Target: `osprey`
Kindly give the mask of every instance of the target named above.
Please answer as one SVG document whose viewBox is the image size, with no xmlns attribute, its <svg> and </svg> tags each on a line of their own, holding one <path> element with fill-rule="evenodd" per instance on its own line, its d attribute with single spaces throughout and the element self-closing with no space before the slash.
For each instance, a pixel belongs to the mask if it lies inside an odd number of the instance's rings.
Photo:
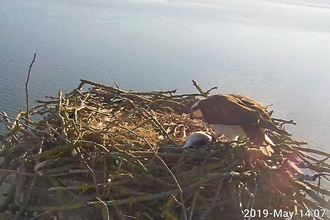
<svg viewBox="0 0 330 220">
<path fill-rule="evenodd" d="M 222 134 L 226 136 L 229 141 L 237 141 L 239 137 L 247 136 L 250 140 L 260 147 L 264 154 L 270 156 L 274 152 L 271 146 L 275 146 L 272 140 L 265 134 L 261 128 L 266 128 L 281 134 L 291 135 L 289 133 L 277 127 L 272 121 L 267 110 L 263 105 L 248 97 L 234 94 L 217 94 L 196 102 L 191 108 L 191 118 L 202 118 L 215 130 L 215 138 L 219 137 Z"/>
</svg>

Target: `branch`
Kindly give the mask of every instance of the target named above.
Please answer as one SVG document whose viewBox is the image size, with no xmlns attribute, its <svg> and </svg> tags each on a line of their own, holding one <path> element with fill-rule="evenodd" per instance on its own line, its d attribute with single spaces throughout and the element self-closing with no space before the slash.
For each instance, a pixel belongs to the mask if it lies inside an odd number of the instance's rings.
<svg viewBox="0 0 330 220">
<path fill-rule="evenodd" d="M 7 169 L 0 169 L 0 173 L 4 173 L 15 174 L 27 176 L 34 177 L 34 173 L 31 173 L 19 171 Z"/>
<path fill-rule="evenodd" d="M 98 197 L 95 198 L 101 203 L 102 206 L 103 204 L 102 214 L 104 219 L 106 220 L 110 220 L 110 217 L 109 212 L 110 214 L 108 207 L 105 202 Z"/>
<path fill-rule="evenodd" d="M 20 216 L 26 211 L 27 211 L 28 206 L 31 198 L 31 194 L 32 190 L 34 187 L 37 181 L 37 177 L 38 175 L 39 174 L 35 173 L 28 190 L 25 201 L 23 203 L 20 208 L 19 212 L 17 213 L 13 219 L 14 220 L 19 220 Z"/>
<path fill-rule="evenodd" d="M 210 205 L 200 219 L 202 220 L 206 219 L 206 218 L 209 213 L 214 207 L 216 202 L 219 198 L 220 193 L 224 179 L 220 179 L 220 180 L 216 194 L 215 194 L 213 199 Z"/>
<path fill-rule="evenodd" d="M 107 206 L 118 206 L 126 204 L 131 204 L 148 201 L 166 198 L 166 197 L 180 193 L 180 189 L 173 189 L 173 190 L 157 193 L 159 194 L 152 194 L 126 198 L 122 199 L 114 200 L 104 201 Z M 207 174 L 197 182 L 191 184 L 183 188 L 182 187 L 182 192 L 189 192 L 193 190 L 197 187 L 199 187 L 212 179 L 218 179 L 232 177 L 240 177 L 245 178 L 247 173 L 227 172 L 224 173 Z M 71 210 L 78 209 L 83 207 L 87 205 L 91 205 L 100 204 L 100 201 L 87 201 L 84 203 L 79 203 L 71 204 L 70 206 L 66 205 L 60 206 L 44 206 L 40 207 L 34 206 L 29 207 L 25 210 L 35 212 L 48 211 Z"/>
<path fill-rule="evenodd" d="M 179 191 L 180 200 L 183 214 L 183 218 L 184 220 L 188 220 L 188 219 L 185 206 L 184 207 L 183 191 L 177 179 L 174 174 L 171 170 L 167 165 L 165 162 L 157 153 L 153 148 L 150 143 L 146 140 L 146 138 L 136 133 L 137 132 L 129 131 L 133 134 L 143 139 L 148 146 L 156 157 L 159 159 L 164 166 L 165 168 L 169 173 L 174 180 Z M 146 109 L 145 112 L 147 112 Z"/>
<path fill-rule="evenodd" d="M 219 87 L 215 86 L 210 89 L 206 91 L 203 90 L 195 79 L 192 80 L 193 84 L 200 93 L 202 96 L 207 97 L 212 90 L 214 90 L 219 89 L 217 88 Z"/>
<path fill-rule="evenodd" d="M 200 93 L 202 95 L 205 97 L 207 96 L 198 83 L 194 78 L 193 81 L 192 79 L 193 84 Z"/>
<path fill-rule="evenodd" d="M 281 126 L 285 124 L 289 124 L 296 125 L 297 123 L 292 120 L 286 120 L 275 118 L 271 118 L 273 121 L 278 122 Z"/>
<path fill-rule="evenodd" d="M 36 58 L 36 53 L 34 53 L 33 59 L 29 67 L 27 79 L 25 84 L 26 98 L 26 103 L 27 107 L 26 114 L 26 118 L 29 119 L 29 108 L 30 110 L 29 103 L 28 87 L 28 85 L 31 73 L 31 70 Z"/>
</svg>

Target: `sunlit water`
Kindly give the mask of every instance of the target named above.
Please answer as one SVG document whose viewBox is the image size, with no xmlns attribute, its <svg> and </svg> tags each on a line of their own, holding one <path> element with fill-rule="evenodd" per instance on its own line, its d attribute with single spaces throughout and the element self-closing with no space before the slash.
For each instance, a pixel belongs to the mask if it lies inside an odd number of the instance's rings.
<svg viewBox="0 0 330 220">
<path fill-rule="evenodd" d="M 125 1 L 111 0 L 86 1 L 80 0 L 0 0 L 0 110 L 5 111 L 13 117 L 21 109 L 25 108 L 24 84 L 26 79 L 28 67 L 36 51 L 37 57 L 30 81 L 30 95 L 32 100 L 41 99 L 46 95 L 56 95 L 59 90 L 69 91 L 78 85 L 81 77 L 111 85 L 115 80 L 121 87 L 139 90 L 149 90 L 176 89 L 180 92 L 189 92 L 196 91 L 190 80 L 195 79 L 206 89 L 215 85 L 219 87 L 219 92 L 244 94 L 252 97 L 267 105 L 271 104 L 276 116 L 287 119 L 294 119 L 299 125 L 289 128 L 297 139 L 307 140 L 312 147 L 330 151 L 328 134 L 330 126 L 330 102 L 328 97 L 330 93 L 330 1 L 309 1 L 225 0 L 220 1 L 178 0 L 129 0 Z"/>
</svg>

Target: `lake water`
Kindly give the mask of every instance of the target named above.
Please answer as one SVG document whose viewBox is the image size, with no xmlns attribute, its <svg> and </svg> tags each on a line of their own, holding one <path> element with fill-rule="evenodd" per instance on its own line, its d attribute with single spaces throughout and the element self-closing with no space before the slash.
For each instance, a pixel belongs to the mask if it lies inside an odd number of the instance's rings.
<svg viewBox="0 0 330 220">
<path fill-rule="evenodd" d="M 218 91 L 225 93 L 238 93 L 250 96 L 267 105 L 272 104 L 276 116 L 287 119 L 294 119 L 299 125 L 287 127 L 293 132 L 295 138 L 307 140 L 312 147 L 330 151 L 328 134 L 330 126 L 330 103 L 329 99 L 330 89 L 330 1 L 318 1 L 290 0 L 285 1 L 251 0 L 122 0 L 0 0 L 0 109 L 14 116 L 20 108 L 25 109 L 24 85 L 33 53 L 37 53 L 37 60 L 33 68 L 30 84 L 30 95 L 32 100 L 41 99 L 46 95 L 56 95 L 59 90 L 69 91 L 79 84 L 79 79 L 84 78 L 112 85 L 115 80 L 121 87 L 139 90 L 161 90 L 176 89 L 180 92 L 194 92 L 191 79 L 195 79 L 206 89 L 215 85 L 219 87 Z"/>
</svg>

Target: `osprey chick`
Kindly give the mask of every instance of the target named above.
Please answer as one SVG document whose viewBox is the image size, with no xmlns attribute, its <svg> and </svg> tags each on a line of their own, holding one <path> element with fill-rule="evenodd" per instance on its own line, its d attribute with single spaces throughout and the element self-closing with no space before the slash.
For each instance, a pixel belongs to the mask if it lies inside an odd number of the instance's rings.
<svg viewBox="0 0 330 220">
<path fill-rule="evenodd" d="M 187 138 L 186 143 L 183 147 L 183 148 L 200 147 L 204 146 L 210 143 L 214 140 L 214 137 L 210 134 L 208 132 L 198 131 L 192 134 Z"/>
<path fill-rule="evenodd" d="M 270 156 L 274 152 L 271 146 L 275 146 L 272 140 L 263 132 L 261 128 L 266 128 L 281 134 L 289 135 L 289 133 L 277 127 L 272 121 L 265 107 L 257 101 L 245 96 L 233 94 L 217 94 L 196 102 L 191 108 L 191 118 L 203 118 L 215 131 L 216 138 L 222 134 L 226 136 L 229 141 L 237 141 L 238 137 L 242 137 L 246 136 L 253 142 L 260 147 L 264 154 Z"/>
</svg>

